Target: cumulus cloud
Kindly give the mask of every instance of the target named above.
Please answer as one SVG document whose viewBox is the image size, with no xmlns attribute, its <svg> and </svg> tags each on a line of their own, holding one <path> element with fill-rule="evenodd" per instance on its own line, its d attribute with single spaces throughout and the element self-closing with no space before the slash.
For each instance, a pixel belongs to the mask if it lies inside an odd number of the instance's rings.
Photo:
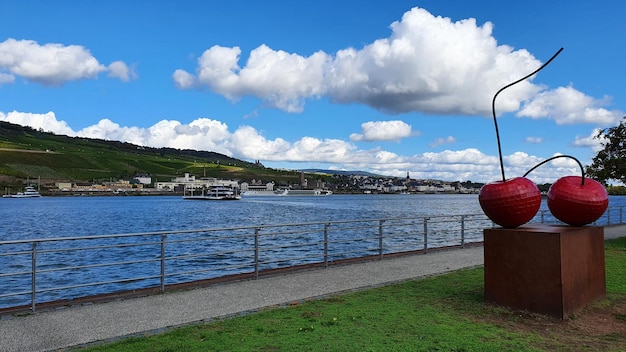
<svg viewBox="0 0 626 352">
<path fill-rule="evenodd" d="M 572 143 L 573 146 L 578 147 L 591 148 L 595 153 L 603 149 L 603 144 L 607 142 L 606 138 L 600 136 L 601 129 L 596 128 L 587 136 L 576 136 L 574 141 Z"/>
<path fill-rule="evenodd" d="M 399 141 L 403 138 L 405 138 L 415 134 L 412 130 L 411 125 L 399 120 L 395 120 L 393 121 L 374 121 L 366 122 L 361 125 L 362 133 L 360 134 L 355 133 L 350 135 L 350 139 L 354 141 Z"/>
<path fill-rule="evenodd" d="M 29 113 L 23 112 L 13 111 L 6 114 L 0 111 L 0 121 L 27 126 L 36 129 L 63 135 L 75 136 L 76 134 L 66 122 L 57 120 L 56 116 L 54 112 L 50 112 L 43 114 Z"/>
<path fill-rule="evenodd" d="M 271 141 L 259 134 L 253 127 L 247 126 L 242 126 L 233 133 L 230 142 L 230 147 L 239 152 L 237 154 L 244 158 L 263 160 L 278 160 L 276 156 L 285 154 L 291 147 L 289 143 L 281 138 Z"/>
<path fill-rule="evenodd" d="M 242 50 L 238 47 L 229 48 L 218 46 L 214 46 L 204 52 L 198 60 L 198 68 L 195 76 L 183 70 L 176 70 L 173 75 L 173 79 L 178 87 L 184 89 L 207 86 L 216 93 L 221 94 L 232 100 L 236 100 L 245 95 L 252 95 L 257 96 L 264 100 L 271 106 L 290 112 L 301 112 L 304 105 L 304 98 L 320 97 L 325 91 L 323 80 L 325 63 L 328 58 L 326 54 L 319 52 L 307 57 L 288 53 L 281 50 L 276 51 L 263 44 L 251 52 L 245 67 L 241 68 L 237 65 Z"/>
<path fill-rule="evenodd" d="M 265 162 L 312 163 L 332 165 L 336 168 L 351 170 L 369 170 L 379 174 L 404 177 L 408 171 L 413 178 L 451 180 L 471 180 L 479 182 L 489 182 L 500 178 L 499 160 L 497 156 L 488 155 L 475 148 L 459 150 L 448 150 L 410 155 L 401 155 L 379 148 L 361 149 L 351 142 L 337 139 L 322 139 L 306 136 L 292 142 L 280 138 L 268 139 L 251 126 L 241 126 L 232 132 L 225 123 L 210 118 L 199 118 L 189 123 L 183 123 L 173 120 L 162 120 L 147 128 L 123 126 L 108 119 L 102 119 L 97 124 L 75 131 L 63 121 L 58 120 L 53 111 L 45 114 L 23 113 L 14 111 L 7 114 L 0 112 L 0 120 L 27 126 L 58 134 L 127 142 L 150 147 L 169 147 L 183 149 L 208 150 L 246 160 L 261 160 Z M 577 174 L 576 165 L 567 160 L 559 160 L 548 164 L 533 172 L 531 176 L 534 182 L 553 182 L 562 175 Z M 543 159 L 521 152 L 517 152 L 503 156 L 506 174 L 510 176 L 520 176 Z"/>
<path fill-rule="evenodd" d="M 148 128 L 129 127 L 123 126 L 104 118 L 95 125 L 85 128 L 75 133 L 80 136 L 110 140 L 118 140 L 144 146 L 157 147 L 168 147 L 182 149 L 209 150 L 231 156 L 231 151 L 226 144 L 230 137 L 230 133 L 227 125 L 219 121 L 206 118 L 199 118 L 188 124 L 183 124 L 179 121 L 163 120 Z"/>
<path fill-rule="evenodd" d="M 456 138 L 452 136 L 447 136 L 449 137 L 441 138 L 437 138 L 436 140 L 429 144 L 430 149 L 431 148 L 434 148 L 444 145 L 456 143 Z"/>
<path fill-rule="evenodd" d="M 136 79 L 137 75 L 136 71 L 134 67 L 130 67 L 125 63 L 121 61 L 115 61 L 108 66 L 108 77 L 118 78 L 122 81 L 127 82 Z"/>
<path fill-rule="evenodd" d="M 345 48 L 333 53 L 317 52 L 309 56 L 273 49 L 264 44 L 252 50 L 247 61 L 240 67 L 241 48 L 214 46 L 205 51 L 199 59 L 194 74 L 178 68 L 172 75 L 176 86 L 182 89 L 209 89 L 234 101 L 244 96 L 257 96 L 268 106 L 290 112 L 302 112 L 307 99 L 326 97 L 332 102 L 347 104 L 360 103 L 391 114 L 418 112 L 437 114 L 490 115 L 492 95 L 502 87 L 528 74 L 540 66 L 541 62 L 526 50 L 498 44 L 493 35 L 493 24 L 489 22 L 479 24 L 472 18 L 454 21 L 449 18 L 434 15 L 423 9 L 416 7 L 405 13 L 400 20 L 390 24 L 391 33 L 388 37 L 375 40 L 359 48 Z M 569 123 L 594 122 L 610 123 L 623 114 L 606 110 L 607 101 L 593 99 L 570 87 L 546 91 L 546 86 L 533 83 L 534 76 L 504 91 L 498 98 L 497 107 L 499 113 L 516 111 L 524 107 L 519 116 L 553 119 L 561 124 Z M 569 98 L 577 98 L 575 103 Z"/>
<path fill-rule="evenodd" d="M 568 124 L 587 123 L 599 125 L 610 125 L 618 123 L 624 112 L 618 111 L 610 111 L 603 107 L 608 105 L 608 98 L 600 99 L 595 99 L 579 91 L 575 90 L 572 86 L 568 86 L 542 92 L 531 98 L 517 114 L 520 117 L 529 117 L 534 119 L 545 118 L 550 118 L 555 120 L 558 125 Z"/>
<path fill-rule="evenodd" d="M 78 45 L 71 45 L 67 46 L 55 43 L 49 43 L 42 45 L 32 40 L 16 40 L 11 38 L 0 43 L 0 72 L 3 76 L 6 84 L 8 77 L 20 76 L 28 80 L 49 86 L 60 86 L 69 81 L 97 78 L 100 73 L 108 71 L 111 76 L 123 79 L 129 79 L 133 76 L 124 63 L 120 61 L 115 62 L 108 68 L 100 63 L 86 48 Z"/>
</svg>

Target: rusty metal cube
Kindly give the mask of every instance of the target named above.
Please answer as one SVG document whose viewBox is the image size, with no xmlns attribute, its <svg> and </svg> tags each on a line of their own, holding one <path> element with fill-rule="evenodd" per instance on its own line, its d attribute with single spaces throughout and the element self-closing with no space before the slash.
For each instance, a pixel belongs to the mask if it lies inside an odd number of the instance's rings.
<svg viewBox="0 0 626 352">
<path fill-rule="evenodd" d="M 604 228 L 591 226 L 579 227 L 532 224 L 513 229 L 497 228 L 484 229 L 484 285 L 485 301 L 508 307 L 552 316 L 565 319 L 593 301 L 604 298 L 606 294 L 604 245 Z"/>
</svg>

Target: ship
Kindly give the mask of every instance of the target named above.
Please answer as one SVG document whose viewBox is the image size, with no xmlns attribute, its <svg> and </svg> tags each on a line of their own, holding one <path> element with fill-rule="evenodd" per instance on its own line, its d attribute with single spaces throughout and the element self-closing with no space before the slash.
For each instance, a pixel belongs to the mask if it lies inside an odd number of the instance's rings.
<svg viewBox="0 0 626 352">
<path fill-rule="evenodd" d="M 237 189 L 233 187 L 218 185 L 215 186 L 210 186 L 207 188 L 202 188 L 199 190 L 190 189 L 189 192 L 186 188 L 183 195 L 183 200 L 238 200 L 242 198 L 237 193 Z"/>
<path fill-rule="evenodd" d="M 288 189 L 286 195 L 291 196 L 328 196 L 333 194 L 333 192 L 329 190 L 319 189 Z"/>
<path fill-rule="evenodd" d="M 284 196 L 288 195 L 288 190 L 277 190 L 257 189 L 249 189 L 241 193 L 241 196 Z"/>
<path fill-rule="evenodd" d="M 26 186 L 24 192 L 19 192 L 15 194 L 13 194 L 3 195 L 3 198 L 38 198 L 42 197 L 40 193 L 33 187 L 31 186 Z"/>
</svg>

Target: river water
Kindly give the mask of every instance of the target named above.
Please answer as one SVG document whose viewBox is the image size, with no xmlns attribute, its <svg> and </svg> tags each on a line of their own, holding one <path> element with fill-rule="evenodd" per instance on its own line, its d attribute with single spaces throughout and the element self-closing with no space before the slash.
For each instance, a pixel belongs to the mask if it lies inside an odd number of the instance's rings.
<svg viewBox="0 0 626 352">
<path fill-rule="evenodd" d="M 276 197 L 272 196 L 244 197 L 238 201 L 193 201 L 171 196 L 67 197 L 44 197 L 37 199 L 0 199 L 0 218 L 3 224 L 0 234 L 0 241 L 25 239 L 130 233 L 207 228 L 277 224 L 398 217 L 416 217 L 442 215 L 477 214 L 482 212 L 478 203 L 477 195 L 426 194 L 422 195 L 364 195 L 296 196 Z"/>
<path fill-rule="evenodd" d="M 185 200 L 176 196 L 60 197 L 44 197 L 36 199 L 0 199 L 0 241 L 21 240 L 185 230 L 259 226 L 391 218 L 413 219 L 468 214 L 482 214 L 477 195 L 443 194 L 420 194 L 416 195 L 336 195 L 320 197 L 306 196 L 274 196 L 244 197 L 238 201 L 205 201 Z M 0 308 L 15 305 L 28 304 L 28 295 L 1 298 L 7 292 L 25 292 L 30 289 L 31 281 L 29 275 L 18 277 L 5 275 L 12 272 L 28 272 L 30 268 L 29 257 L 1 256 L 6 246 L 0 246 Z M 43 286 L 47 280 L 49 286 L 75 285 L 101 275 L 112 275 L 111 270 L 104 268 L 97 271 L 51 272 L 40 276 Z M 95 289 L 91 287 L 40 294 L 37 299 L 48 300 L 61 299 L 145 287 L 146 286 L 124 286 L 116 285 Z M 143 255 L 148 260 L 155 258 L 154 251 L 133 251 L 127 247 L 121 254 L 108 250 L 100 254 L 104 260 L 113 261 L 141 259 Z M 220 266 L 220 273 L 225 274 L 217 259 L 206 258 L 201 261 L 195 258 L 185 261 L 177 261 L 172 271 L 194 270 L 199 267 Z M 56 263 L 48 268 L 57 268 L 64 265 L 90 265 L 94 262 L 81 263 L 86 255 L 69 253 L 62 257 L 54 258 Z M 138 268 L 130 277 L 142 277 L 144 271 L 153 271 L 159 267 L 152 262 Z M 610 207 L 626 207 L 626 197 L 610 197 Z M 223 263 L 234 264 L 247 258 L 226 258 Z M 206 277 L 186 275 L 177 282 Z M 198 242 L 190 242 L 191 247 L 186 253 L 195 253 Z M 234 241 L 232 245 L 239 248 L 244 244 Z M 397 245 L 406 246 L 401 236 Z M 612 215 L 612 223 L 617 222 L 616 215 Z M 120 276 L 121 272 L 113 272 L 114 277 Z M 150 285 L 158 284 L 158 280 L 152 280 Z M 488 223 L 475 230 L 480 232 Z M 449 227 L 453 225 L 443 223 L 439 225 Z M 43 255 L 40 262 L 46 265 Z M 545 201 L 541 208 L 546 210 Z M 58 257 L 64 252 L 53 254 Z M 23 262 L 15 262 L 19 257 Z M 297 261 L 287 265 L 297 265 Z"/>
<path fill-rule="evenodd" d="M 173 196 L 66 197 L 44 197 L 36 199 L 12 199 L 0 198 L 0 241 L 58 237 L 65 237 L 207 228 L 312 222 L 400 217 L 405 218 L 470 214 L 482 214 L 477 195 L 445 194 L 420 194 L 416 195 L 336 195 L 320 197 L 306 196 L 275 197 L 271 196 L 245 197 L 238 201 L 192 201 Z M 626 197 L 610 197 L 610 206 L 626 206 Z M 545 201 L 541 208 L 546 208 Z"/>
</svg>

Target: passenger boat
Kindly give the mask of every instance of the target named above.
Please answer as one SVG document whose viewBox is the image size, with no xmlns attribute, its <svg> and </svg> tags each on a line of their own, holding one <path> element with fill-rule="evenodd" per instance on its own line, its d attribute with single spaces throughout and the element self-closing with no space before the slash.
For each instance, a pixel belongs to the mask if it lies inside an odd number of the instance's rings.
<svg viewBox="0 0 626 352">
<path fill-rule="evenodd" d="M 288 195 L 288 190 L 264 190 L 250 189 L 246 191 L 241 193 L 242 196 L 284 196 Z"/>
<path fill-rule="evenodd" d="M 286 195 L 293 196 L 327 196 L 332 195 L 333 192 L 329 190 L 319 189 L 298 189 L 300 190 L 288 189 Z"/>
<path fill-rule="evenodd" d="M 15 194 L 11 195 L 3 195 L 3 198 L 37 198 L 42 197 L 40 193 L 33 187 L 31 186 L 26 186 L 24 192 L 19 192 Z"/>
<path fill-rule="evenodd" d="M 183 199 L 188 200 L 239 200 L 241 197 L 237 194 L 237 190 L 232 187 L 224 186 L 218 185 L 220 186 L 209 186 L 209 188 L 203 188 L 199 190 L 195 190 L 198 194 L 194 194 L 194 189 L 189 190 L 188 194 L 186 188 L 184 192 Z"/>
</svg>

